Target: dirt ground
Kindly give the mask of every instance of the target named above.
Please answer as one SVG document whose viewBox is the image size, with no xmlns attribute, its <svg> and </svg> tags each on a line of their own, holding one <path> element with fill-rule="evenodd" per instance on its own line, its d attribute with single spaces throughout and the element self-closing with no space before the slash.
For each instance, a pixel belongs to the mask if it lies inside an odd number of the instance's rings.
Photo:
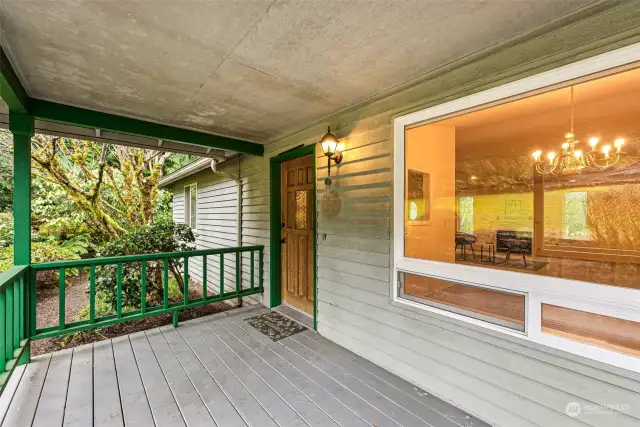
<svg viewBox="0 0 640 427">
<path fill-rule="evenodd" d="M 138 320 L 107 326 L 96 330 L 77 333 L 65 336 L 39 340 L 31 342 L 31 355 L 33 356 L 115 337 L 166 325 L 172 323 L 172 313 L 167 313 Z M 65 297 L 65 322 L 69 323 L 75 321 L 76 317 L 88 303 L 88 281 L 86 275 L 71 277 L 66 287 Z M 59 303 L 57 285 L 38 289 L 37 302 L 37 327 L 39 328 L 58 324 Z M 182 310 L 179 315 L 179 320 L 183 321 L 228 310 L 233 307 L 224 302 L 220 302 L 194 308 Z M 198 299 L 202 294 L 195 282 L 191 287 L 189 294 L 191 299 Z"/>
</svg>

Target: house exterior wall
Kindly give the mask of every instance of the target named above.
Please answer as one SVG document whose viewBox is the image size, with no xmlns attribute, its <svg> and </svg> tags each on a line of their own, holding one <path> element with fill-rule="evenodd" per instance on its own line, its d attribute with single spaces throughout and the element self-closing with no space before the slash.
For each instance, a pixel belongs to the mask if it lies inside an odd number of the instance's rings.
<svg viewBox="0 0 640 427">
<path fill-rule="evenodd" d="M 640 1 L 606 2 L 588 13 L 580 12 L 437 71 L 410 86 L 344 111 L 294 134 L 266 145 L 266 158 L 243 158 L 241 165 L 243 180 L 243 244 L 265 244 L 265 292 L 262 302 L 268 306 L 269 212 L 268 158 L 296 146 L 316 143 L 330 123 L 345 146 L 343 164 L 332 172 L 334 183 L 331 196 L 326 195 L 323 181 L 327 173 L 325 157 L 317 150 L 318 237 L 317 258 L 317 311 L 318 333 L 486 421 L 502 427 L 525 427 L 640 426 L 640 375 L 618 368 L 415 308 L 393 304 L 390 296 L 393 260 L 392 199 L 393 154 L 392 119 L 397 116 L 519 79 L 626 45 L 640 41 Z M 211 210 L 211 228 L 198 239 L 198 245 L 229 244 L 233 240 L 215 236 L 215 226 L 231 228 L 232 218 L 215 218 Z M 225 184 L 213 180 L 209 171 L 188 178 L 174 186 L 178 191 L 189 179 L 200 179 L 198 193 L 204 188 L 222 192 Z M 578 417 L 567 416 L 566 409 L 573 401 L 583 406 Z M 177 191 L 175 207 L 176 219 L 180 219 L 180 199 Z M 614 410 L 598 410 L 599 405 L 615 405 Z M 340 198 L 340 211 L 336 212 L 335 197 Z"/>
<path fill-rule="evenodd" d="M 234 181 L 213 173 L 209 168 L 184 178 L 172 184 L 174 222 L 184 222 L 184 187 L 197 182 L 197 229 L 195 233 L 197 249 L 211 249 L 237 246 L 237 185 Z M 236 176 L 242 176 L 243 197 L 242 199 L 243 229 L 241 245 L 247 246 L 261 244 L 268 248 L 268 238 L 261 238 L 259 233 L 254 232 L 255 223 L 258 219 L 251 195 L 256 187 L 255 169 L 250 166 L 257 158 L 242 156 L 233 158 L 219 166 L 220 171 Z M 234 254 L 227 254 L 224 259 L 224 281 L 226 291 L 235 290 L 236 278 L 236 263 Z M 207 258 L 208 287 L 218 293 L 220 264 L 219 256 L 211 256 Z M 190 277 L 202 282 L 202 260 L 192 257 L 189 266 Z M 242 272 L 244 284 L 248 285 L 250 281 L 250 254 L 242 255 Z M 242 298 L 244 303 L 257 304 L 262 302 L 260 295 Z M 265 258 L 269 257 L 267 251 Z"/>
</svg>

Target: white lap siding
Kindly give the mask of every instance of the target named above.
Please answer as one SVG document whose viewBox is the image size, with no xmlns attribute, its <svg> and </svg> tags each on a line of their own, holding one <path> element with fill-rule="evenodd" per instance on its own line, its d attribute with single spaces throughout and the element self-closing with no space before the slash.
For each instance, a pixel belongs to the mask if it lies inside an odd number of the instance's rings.
<svg viewBox="0 0 640 427">
<path fill-rule="evenodd" d="M 236 182 L 214 173 L 209 168 L 198 173 L 189 176 L 173 184 L 174 198 L 174 221 L 179 222 L 184 222 L 184 187 L 197 181 L 197 218 L 196 249 L 211 249 L 237 246 L 237 196 L 238 192 Z M 220 259 L 219 255 L 207 257 L 207 283 L 211 292 L 218 294 L 220 279 Z M 224 259 L 224 283 L 225 291 L 234 291 L 236 284 L 236 260 L 234 254 L 225 254 Z M 192 278 L 202 284 L 203 277 L 202 258 L 198 257 L 189 259 L 189 272 Z M 242 267 L 243 288 L 250 286 L 250 254 L 243 254 L 241 263 Z M 238 158 L 219 164 L 219 170 L 234 175 L 238 176 Z M 244 303 L 261 303 L 261 295 L 243 298 Z M 244 155 L 240 161 L 241 174 L 245 163 L 248 158 Z M 241 245 L 254 245 L 249 240 L 243 237 Z M 255 283 L 258 284 L 257 267 L 258 257 L 255 256 L 256 270 Z M 244 181 L 250 178 L 243 178 L 243 189 L 245 186 Z"/>
<path fill-rule="evenodd" d="M 463 65 L 438 72 L 413 87 L 336 115 L 310 128 L 266 146 L 270 156 L 301 144 L 312 144 L 322 136 L 328 124 L 345 145 L 344 160 L 339 168 L 332 167 L 333 191 L 340 196 L 340 214 L 327 213 L 323 180 L 327 173 L 326 160 L 318 151 L 318 280 L 318 331 L 322 335 L 450 402 L 497 426 L 524 427 L 640 426 L 640 375 L 542 346 L 523 342 L 505 335 L 448 318 L 395 305 L 390 302 L 392 254 L 392 123 L 393 117 L 543 71 L 621 46 L 621 32 L 626 31 L 625 44 L 640 40 L 640 1 L 626 3 L 580 20 L 551 25 L 544 31 L 524 37 L 521 43 L 508 44 Z M 575 401 L 585 408 L 601 405 L 616 405 L 612 411 L 584 411 L 575 418 L 566 415 L 566 406 Z"/>
<path fill-rule="evenodd" d="M 344 111 L 295 134 L 268 144 L 265 158 L 243 157 L 243 243 L 265 245 L 265 306 L 268 302 L 269 187 L 268 158 L 302 144 L 313 144 L 323 135 L 329 123 L 345 145 L 344 160 L 340 168 L 331 167 L 334 183 L 332 191 L 339 196 L 341 208 L 337 216 L 327 212 L 323 180 L 326 175 L 326 159 L 317 152 L 318 198 L 318 330 L 320 334 L 494 425 L 504 427 L 623 427 L 640 426 L 640 375 L 539 345 L 524 342 L 500 333 L 416 309 L 400 307 L 390 302 L 392 251 L 392 144 L 391 124 L 394 117 L 544 71 L 640 40 L 640 1 L 605 2 L 593 12 L 582 12 L 465 59 L 458 64 L 446 66 L 407 88 Z M 198 239 L 199 247 L 233 242 L 232 213 L 209 207 L 211 217 Z M 587 405 L 615 405 L 611 411 L 582 411 L 576 418 L 566 415 L 566 406 L 572 402 Z M 213 179 L 210 172 L 203 174 L 198 193 L 210 187 L 210 194 L 226 194 L 225 185 Z M 176 187 L 176 219 L 181 215 L 178 208 L 181 188 Z"/>
</svg>

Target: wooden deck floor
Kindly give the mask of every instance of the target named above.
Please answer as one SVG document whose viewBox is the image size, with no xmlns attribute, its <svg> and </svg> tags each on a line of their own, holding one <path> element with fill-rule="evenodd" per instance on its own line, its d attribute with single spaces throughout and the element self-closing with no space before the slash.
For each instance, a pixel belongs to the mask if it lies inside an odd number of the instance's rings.
<svg viewBox="0 0 640 427">
<path fill-rule="evenodd" d="M 3 427 L 39 426 L 158 426 L 279 427 L 302 426 L 387 426 L 478 427 L 487 425 L 311 331 L 306 331 L 275 342 L 242 320 L 267 310 L 261 309 L 242 309 L 186 322 L 176 329 L 169 326 L 38 357 L 15 373 L 0 399 Z"/>
</svg>

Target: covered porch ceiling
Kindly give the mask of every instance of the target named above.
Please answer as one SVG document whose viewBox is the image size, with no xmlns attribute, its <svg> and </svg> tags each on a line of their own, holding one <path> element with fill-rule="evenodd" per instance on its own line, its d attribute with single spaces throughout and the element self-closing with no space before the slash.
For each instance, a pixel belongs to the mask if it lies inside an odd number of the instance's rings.
<svg viewBox="0 0 640 427">
<path fill-rule="evenodd" d="M 411 81 L 443 65 L 593 3 L 593 0 L 536 1 L 530 0 L 438 0 L 406 1 L 380 0 L 298 1 L 278 0 L 156 1 L 4 0 L 0 3 L 0 41 L 10 64 L 30 100 L 29 113 L 36 116 L 36 131 L 122 142 L 131 145 L 217 157 L 253 150 L 253 143 L 264 144 L 329 115 Z M 102 118 L 126 117 L 136 119 L 134 124 L 147 123 L 157 132 L 136 133 L 136 126 L 103 127 L 95 112 L 106 113 Z M 167 127 L 192 130 L 191 139 L 169 132 L 170 138 L 162 138 Z M 0 127 L 7 121 L 7 105 L 0 102 Z M 61 104 L 72 107 L 59 116 L 50 111 Z"/>
</svg>

